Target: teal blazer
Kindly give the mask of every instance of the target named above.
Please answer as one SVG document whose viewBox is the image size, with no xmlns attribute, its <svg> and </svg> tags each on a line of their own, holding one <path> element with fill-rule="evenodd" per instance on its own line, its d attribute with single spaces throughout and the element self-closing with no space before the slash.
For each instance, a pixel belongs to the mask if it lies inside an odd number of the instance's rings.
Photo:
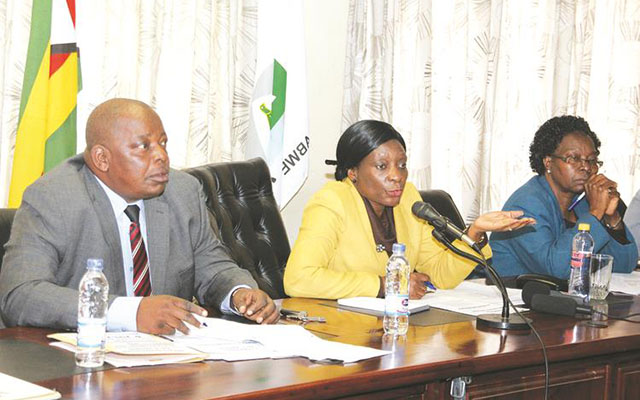
<svg viewBox="0 0 640 400">
<path fill-rule="evenodd" d="M 535 176 L 513 193 L 504 205 L 503 210 L 523 210 L 524 216 L 535 218 L 538 223 L 512 232 L 496 232 L 491 235 L 490 244 L 493 251 L 493 266 L 501 276 L 513 276 L 528 273 L 552 275 L 561 278 L 568 278 L 570 273 L 569 263 L 573 237 L 577 232 L 578 223 L 589 223 L 595 244 L 594 253 L 611 254 L 614 258 L 614 272 L 630 272 L 635 268 L 638 256 L 638 250 L 630 232 L 625 225 L 626 236 L 629 240 L 627 244 L 620 243 L 614 239 L 600 221 L 590 214 L 586 197 L 581 200 L 574 209 L 578 219 L 575 227 L 567 229 L 557 200 L 544 176 Z"/>
</svg>

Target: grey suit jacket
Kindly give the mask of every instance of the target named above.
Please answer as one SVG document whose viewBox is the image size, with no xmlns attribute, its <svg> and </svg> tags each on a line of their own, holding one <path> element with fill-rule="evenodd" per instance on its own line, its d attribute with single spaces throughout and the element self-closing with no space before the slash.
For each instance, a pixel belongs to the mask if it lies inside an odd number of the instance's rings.
<svg viewBox="0 0 640 400">
<path fill-rule="evenodd" d="M 115 216 L 107 196 L 85 163 L 81 154 L 71 158 L 39 179 L 24 192 L 22 204 L 16 214 L 0 273 L 0 315 L 7 326 L 36 326 L 58 328 L 75 328 L 77 323 L 78 285 L 85 270 L 87 258 L 103 258 L 104 272 L 109 282 L 110 303 L 118 296 L 126 296 L 121 248 Z M 245 284 L 257 289 L 257 284 L 248 272 L 238 267 L 229 257 L 223 246 L 215 236 L 210 226 L 200 186 L 196 179 L 185 173 L 171 170 L 168 185 L 162 195 L 145 201 L 148 249 L 153 293 L 174 295 L 190 301 L 194 295 L 201 304 L 218 307 L 234 285 Z"/>
</svg>

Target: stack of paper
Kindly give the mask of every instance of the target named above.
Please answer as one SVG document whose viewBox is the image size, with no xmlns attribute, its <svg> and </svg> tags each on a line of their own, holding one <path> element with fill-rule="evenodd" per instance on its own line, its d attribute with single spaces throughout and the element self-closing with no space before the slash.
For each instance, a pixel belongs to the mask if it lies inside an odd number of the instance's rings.
<svg viewBox="0 0 640 400">
<path fill-rule="evenodd" d="M 423 298 L 430 306 L 469 315 L 476 316 L 483 314 L 500 314 L 503 306 L 503 300 L 499 290 L 496 286 L 491 286 L 480 283 L 468 281 L 464 281 L 455 288 L 448 290 L 439 290 L 432 294 L 427 294 Z M 524 304 L 521 295 L 522 289 L 515 289 L 507 288 L 507 294 L 516 307 Z"/>
<path fill-rule="evenodd" d="M 108 332 L 105 347 L 105 362 L 117 367 L 125 367 L 179 363 L 197 362 L 205 359 L 207 355 L 198 351 L 157 336 L 138 332 Z M 49 338 L 60 341 L 51 343 L 51 345 L 75 352 L 76 346 L 76 333 L 58 333 L 49 335 Z"/>
<path fill-rule="evenodd" d="M 501 294 L 497 287 L 469 281 L 464 281 L 455 288 L 448 290 L 440 290 L 428 293 L 420 300 L 410 300 L 409 304 L 410 312 L 417 312 L 422 307 L 429 306 L 475 316 L 482 314 L 498 314 L 501 312 L 503 303 Z M 384 311 L 384 299 L 371 298 L 365 297 L 356 297 L 358 298 L 339 299 L 337 304 L 347 306 L 351 309 L 355 310 L 359 308 L 374 311 Z M 520 289 L 507 289 L 507 292 L 514 305 L 523 305 Z"/>
<path fill-rule="evenodd" d="M 640 271 L 634 271 L 629 274 L 627 273 L 613 273 L 612 278 L 610 284 L 610 292 L 620 292 L 635 295 L 640 295 Z"/>
<path fill-rule="evenodd" d="M 58 399 L 62 396 L 57 391 L 51 390 L 11 376 L 6 374 L 0 373 L 0 400 L 23 400 L 27 399 L 40 400 Z"/>
<path fill-rule="evenodd" d="M 199 361 L 206 359 L 232 361 L 268 358 L 305 357 L 311 360 L 327 362 L 349 363 L 391 353 L 387 351 L 323 340 L 298 325 L 264 325 L 244 324 L 216 318 L 205 318 L 195 315 L 204 324 L 198 328 L 188 325 L 190 332 L 188 336 L 178 332 L 163 338 L 138 332 L 107 332 L 105 361 L 117 367 L 123 367 Z M 51 344 L 75 352 L 76 333 L 59 333 L 47 336 L 58 341 Z"/>
<path fill-rule="evenodd" d="M 305 357 L 313 361 L 349 363 L 384 355 L 391 353 L 387 351 L 329 341 L 321 339 L 299 325 L 262 325 L 244 324 L 216 318 L 195 317 L 205 323 L 199 328 L 190 327 L 191 331 L 189 335 L 178 333 L 168 337 L 175 343 L 184 345 L 208 354 L 208 359 L 233 361 L 266 358 Z"/>
</svg>

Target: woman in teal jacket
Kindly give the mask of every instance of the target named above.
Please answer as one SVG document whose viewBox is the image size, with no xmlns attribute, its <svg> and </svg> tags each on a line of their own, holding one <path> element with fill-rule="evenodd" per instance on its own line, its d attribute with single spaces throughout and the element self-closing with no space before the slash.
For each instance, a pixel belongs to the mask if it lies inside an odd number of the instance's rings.
<svg viewBox="0 0 640 400">
<path fill-rule="evenodd" d="M 518 231 L 493 233 L 490 238 L 490 244 L 493 251 L 493 265 L 501 276 L 514 276 L 527 273 L 552 275 L 561 278 L 569 278 L 572 241 L 579 223 L 588 223 L 595 243 L 594 253 L 604 253 L 614 256 L 614 272 L 631 272 L 636 265 L 638 250 L 631 234 L 624 224 L 619 208 L 619 195 L 616 183 L 599 172 L 602 163 L 598 158 L 600 141 L 584 119 L 572 115 L 551 118 L 539 128 L 530 147 L 530 166 L 538 174 L 513 193 L 504 206 L 505 210 L 522 210 L 525 216 L 536 218 L 536 225 L 528 226 Z"/>
</svg>

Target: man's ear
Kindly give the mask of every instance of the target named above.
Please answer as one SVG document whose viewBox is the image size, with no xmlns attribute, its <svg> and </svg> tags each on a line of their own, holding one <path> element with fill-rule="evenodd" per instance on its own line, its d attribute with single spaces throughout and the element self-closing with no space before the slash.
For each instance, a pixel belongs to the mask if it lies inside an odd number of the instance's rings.
<svg viewBox="0 0 640 400">
<path fill-rule="evenodd" d="M 110 164 L 110 153 L 108 149 L 101 145 L 94 145 L 90 151 L 90 157 L 91 161 L 96 169 L 104 173 L 108 172 Z"/>
</svg>

